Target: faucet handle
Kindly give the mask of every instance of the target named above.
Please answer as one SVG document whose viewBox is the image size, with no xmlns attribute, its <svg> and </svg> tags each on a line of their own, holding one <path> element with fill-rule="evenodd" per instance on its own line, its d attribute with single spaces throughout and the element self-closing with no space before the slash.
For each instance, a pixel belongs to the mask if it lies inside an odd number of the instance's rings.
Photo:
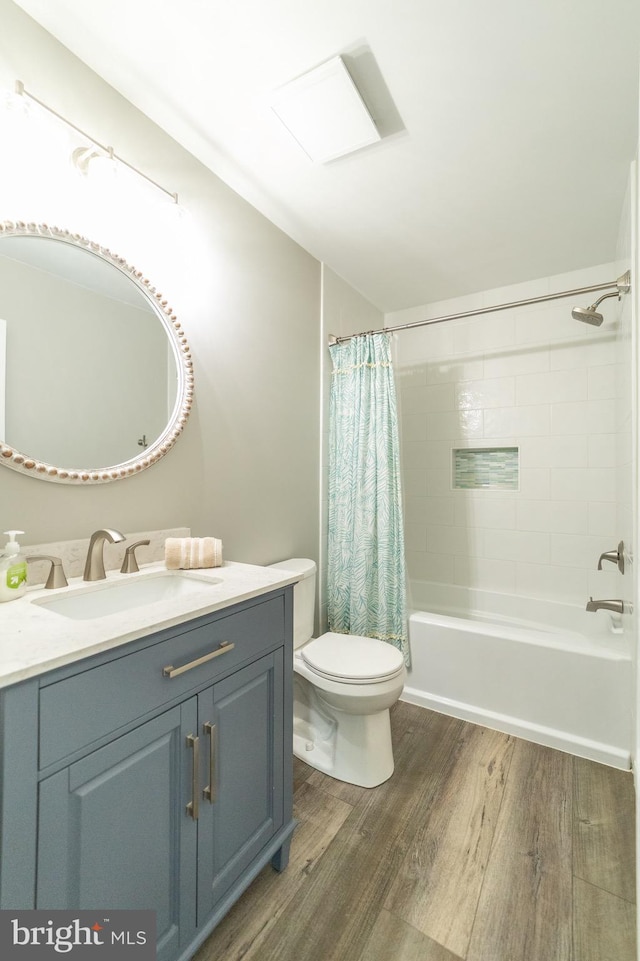
<svg viewBox="0 0 640 961">
<path fill-rule="evenodd" d="M 127 547 L 120 572 L 124 574 L 129 573 L 134 573 L 140 571 L 135 553 L 136 548 L 140 546 L 146 546 L 150 544 L 150 540 L 144 539 L 133 543 Z"/>
<path fill-rule="evenodd" d="M 600 555 L 598 562 L 597 569 L 602 571 L 602 561 L 606 560 L 616 564 L 620 573 L 624 574 L 625 569 L 624 554 L 624 542 L 620 541 L 618 545 L 617 550 L 605 552 Z"/>
<path fill-rule="evenodd" d="M 69 586 L 63 567 L 61 558 L 49 555 L 26 555 L 26 562 L 43 561 L 49 561 L 51 566 L 47 580 L 45 584 L 45 589 L 56 589 Z"/>
</svg>

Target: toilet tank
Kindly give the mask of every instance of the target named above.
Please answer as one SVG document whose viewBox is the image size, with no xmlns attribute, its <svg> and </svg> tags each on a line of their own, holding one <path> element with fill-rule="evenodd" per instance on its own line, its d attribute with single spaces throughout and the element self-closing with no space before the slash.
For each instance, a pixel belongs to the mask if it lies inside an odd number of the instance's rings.
<svg viewBox="0 0 640 961">
<path fill-rule="evenodd" d="M 294 650 L 298 648 L 312 638 L 314 626 L 316 573 L 317 569 L 314 560 L 302 558 L 293 558 L 275 563 L 267 566 L 272 568 L 289 571 L 298 574 L 300 579 L 294 586 L 293 635 Z"/>
</svg>

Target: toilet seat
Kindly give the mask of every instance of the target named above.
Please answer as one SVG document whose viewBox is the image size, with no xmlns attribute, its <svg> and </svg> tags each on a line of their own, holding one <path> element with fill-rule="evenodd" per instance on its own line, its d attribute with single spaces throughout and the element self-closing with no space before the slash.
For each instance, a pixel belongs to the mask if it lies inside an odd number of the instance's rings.
<svg viewBox="0 0 640 961">
<path fill-rule="evenodd" d="M 374 638 L 329 632 L 309 642 L 298 652 L 308 669 L 315 674 L 328 680 L 352 684 L 375 684 L 400 676 L 404 670 L 404 660 L 399 650 L 391 645 Z"/>
</svg>

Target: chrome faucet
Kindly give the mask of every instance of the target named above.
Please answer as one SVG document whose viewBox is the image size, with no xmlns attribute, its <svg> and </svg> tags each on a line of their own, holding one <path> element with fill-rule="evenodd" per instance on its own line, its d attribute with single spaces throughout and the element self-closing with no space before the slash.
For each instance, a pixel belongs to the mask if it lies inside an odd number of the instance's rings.
<svg viewBox="0 0 640 961">
<path fill-rule="evenodd" d="M 83 577 L 84 581 L 95 581 L 106 577 L 104 565 L 103 549 L 105 540 L 111 543 L 123 542 L 126 538 L 122 533 L 114 529 L 101 529 L 96 531 L 91 535 Z"/>
<path fill-rule="evenodd" d="M 623 600 L 615 599 L 595 600 L 591 597 L 586 606 L 586 611 L 593 612 L 600 610 L 607 610 L 619 614 L 625 613 L 625 604 Z"/>
</svg>

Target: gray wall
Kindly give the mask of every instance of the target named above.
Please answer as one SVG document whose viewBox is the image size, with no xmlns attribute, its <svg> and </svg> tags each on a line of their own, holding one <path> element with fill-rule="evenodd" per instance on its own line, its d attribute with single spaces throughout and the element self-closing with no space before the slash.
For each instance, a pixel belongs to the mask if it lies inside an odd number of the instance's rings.
<svg viewBox="0 0 640 961">
<path fill-rule="evenodd" d="M 320 320 L 320 265 L 7 0 L 0 0 L 0 86 L 9 90 L 19 78 L 28 90 L 101 142 L 113 144 L 120 155 L 178 194 L 189 216 L 178 232 L 167 228 L 166 243 L 158 244 L 158 236 L 145 240 L 139 224 L 125 219 L 103 240 L 100 208 L 93 210 L 92 238 L 113 248 L 134 264 L 168 297 L 189 339 L 195 366 L 196 404 L 183 435 L 165 458 L 143 473 L 123 481 L 81 489 L 40 481 L 0 467 L 0 528 L 24 528 L 24 544 L 87 536 L 96 527 L 108 525 L 127 531 L 190 525 L 194 534 L 222 537 L 227 558 L 262 563 L 294 554 L 318 557 L 320 382 L 318 339 Z M 0 178 L 0 220 L 20 215 L 12 211 L 17 185 Z M 51 189 L 40 214 L 29 211 L 23 217 L 43 220 L 57 215 L 44 210 L 49 199 L 59 201 L 59 190 Z"/>
</svg>

